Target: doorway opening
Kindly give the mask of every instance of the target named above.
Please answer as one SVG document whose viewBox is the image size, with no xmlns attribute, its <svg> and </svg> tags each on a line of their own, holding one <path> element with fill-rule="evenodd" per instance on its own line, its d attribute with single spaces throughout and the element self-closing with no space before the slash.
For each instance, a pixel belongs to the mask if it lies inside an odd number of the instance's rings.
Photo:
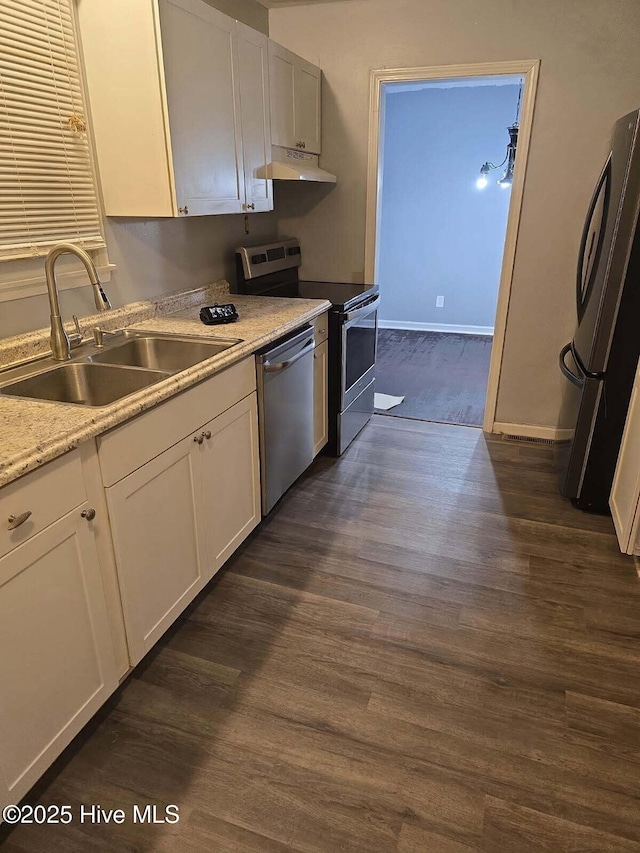
<svg viewBox="0 0 640 853">
<path fill-rule="evenodd" d="M 373 71 L 366 256 L 367 276 L 381 287 L 376 376 L 376 410 L 384 414 L 493 429 L 525 168 L 531 130 L 538 62 Z"/>
</svg>

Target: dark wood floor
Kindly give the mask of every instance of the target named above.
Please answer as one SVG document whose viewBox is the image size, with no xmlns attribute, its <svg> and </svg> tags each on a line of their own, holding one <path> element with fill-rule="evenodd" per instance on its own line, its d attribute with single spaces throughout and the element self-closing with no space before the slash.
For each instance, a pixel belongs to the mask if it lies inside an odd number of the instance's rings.
<svg viewBox="0 0 640 853">
<path fill-rule="evenodd" d="M 376 392 L 405 397 L 403 403 L 382 414 L 445 423 L 482 426 L 492 345 L 492 336 L 443 333 L 422 331 L 379 329 L 376 365 Z"/>
<path fill-rule="evenodd" d="M 640 851 L 640 596 L 634 562 L 618 553 L 610 519 L 581 514 L 557 495 L 551 448 L 486 439 L 479 430 L 377 417 L 341 460 L 321 459 L 121 689 L 110 712 L 67 759 L 38 800 L 44 803 L 130 808 L 134 804 L 179 804 L 182 818 L 176 826 L 20 826 L 6 840 L 7 851 L 163 851 L 231 853 L 339 853 L 492 853 Z"/>
</svg>

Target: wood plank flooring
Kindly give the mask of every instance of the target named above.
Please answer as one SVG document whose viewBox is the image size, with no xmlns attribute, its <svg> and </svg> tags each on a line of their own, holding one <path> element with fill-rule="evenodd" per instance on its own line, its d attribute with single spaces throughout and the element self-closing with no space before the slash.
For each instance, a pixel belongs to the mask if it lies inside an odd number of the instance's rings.
<svg viewBox="0 0 640 853">
<path fill-rule="evenodd" d="M 486 439 L 479 430 L 377 416 L 340 460 L 321 458 L 126 682 L 108 708 L 65 754 L 30 801 L 131 810 L 132 804 L 179 805 L 179 824 L 24 826 L 0 833 L 8 852 L 211 851 L 215 853 L 419 853 L 640 852 L 640 590 L 633 560 L 619 554 L 610 519 L 582 514 L 558 496 L 551 448 Z"/>
</svg>

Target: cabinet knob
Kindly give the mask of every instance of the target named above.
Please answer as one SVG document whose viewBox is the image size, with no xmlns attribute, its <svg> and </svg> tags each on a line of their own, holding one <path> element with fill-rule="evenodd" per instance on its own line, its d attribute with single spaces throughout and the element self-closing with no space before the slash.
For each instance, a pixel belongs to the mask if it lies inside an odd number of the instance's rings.
<svg viewBox="0 0 640 853">
<path fill-rule="evenodd" d="M 91 521 L 95 518 L 96 514 L 96 510 L 92 508 L 88 508 L 81 512 L 81 517 L 87 519 L 85 520 Z"/>
<path fill-rule="evenodd" d="M 179 207 L 178 210 L 180 214 L 188 215 L 189 211 L 188 206 L 183 206 L 185 207 Z"/>
<path fill-rule="evenodd" d="M 211 439 L 212 435 L 211 431 L 209 429 L 202 434 L 207 440 Z"/>
<path fill-rule="evenodd" d="M 17 515 L 10 515 L 8 519 L 8 530 L 12 530 L 15 529 L 24 523 L 31 517 L 32 513 L 31 511 L 27 511 Z"/>
<path fill-rule="evenodd" d="M 204 434 L 201 434 L 203 435 L 193 437 L 194 442 L 200 445 L 203 443 L 204 439 Z"/>
<path fill-rule="evenodd" d="M 246 205 L 247 209 L 254 210 L 255 210 L 255 203 L 251 203 L 253 204 L 248 204 Z"/>
</svg>

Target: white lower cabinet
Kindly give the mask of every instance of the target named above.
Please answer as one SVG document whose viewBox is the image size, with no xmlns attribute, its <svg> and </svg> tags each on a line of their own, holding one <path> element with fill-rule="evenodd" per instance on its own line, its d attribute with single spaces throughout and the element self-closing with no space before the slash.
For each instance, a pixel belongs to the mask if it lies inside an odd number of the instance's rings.
<svg viewBox="0 0 640 853">
<path fill-rule="evenodd" d="M 256 395 L 252 394 L 203 427 L 204 443 L 198 446 L 198 466 L 202 473 L 202 502 L 208 557 L 208 577 L 212 576 L 226 561 L 258 523 L 261 519 L 259 446 Z"/>
<path fill-rule="evenodd" d="M 253 392 L 110 487 L 106 489 L 131 662 L 134 666 L 211 578 L 260 520 L 259 464 L 256 396 Z M 146 417 L 148 430 L 155 430 L 150 412 Z M 155 414 L 164 421 L 165 417 L 160 406 Z"/>
<path fill-rule="evenodd" d="M 97 445 L 87 444 L 0 490 L 0 571 L 0 807 L 19 801 L 117 687 L 124 644 L 123 613 L 130 663 L 135 666 L 260 521 L 260 473 L 255 364 L 252 356 L 98 438 Z"/>
<path fill-rule="evenodd" d="M 133 665 L 141 659 L 185 607 L 207 582 L 204 530 L 201 495 L 201 473 L 198 466 L 192 437 L 188 437 L 164 452 L 107 490 L 107 497 L 131 661 Z"/>
<path fill-rule="evenodd" d="M 328 343 L 325 339 L 321 344 L 316 345 L 314 352 L 314 456 L 318 454 L 328 441 Z"/>
<path fill-rule="evenodd" d="M 0 806 L 18 802 L 103 703 L 117 685 L 116 669 L 97 552 L 91 521 L 81 513 L 92 508 L 85 502 L 8 552 L 0 562 Z"/>
</svg>

